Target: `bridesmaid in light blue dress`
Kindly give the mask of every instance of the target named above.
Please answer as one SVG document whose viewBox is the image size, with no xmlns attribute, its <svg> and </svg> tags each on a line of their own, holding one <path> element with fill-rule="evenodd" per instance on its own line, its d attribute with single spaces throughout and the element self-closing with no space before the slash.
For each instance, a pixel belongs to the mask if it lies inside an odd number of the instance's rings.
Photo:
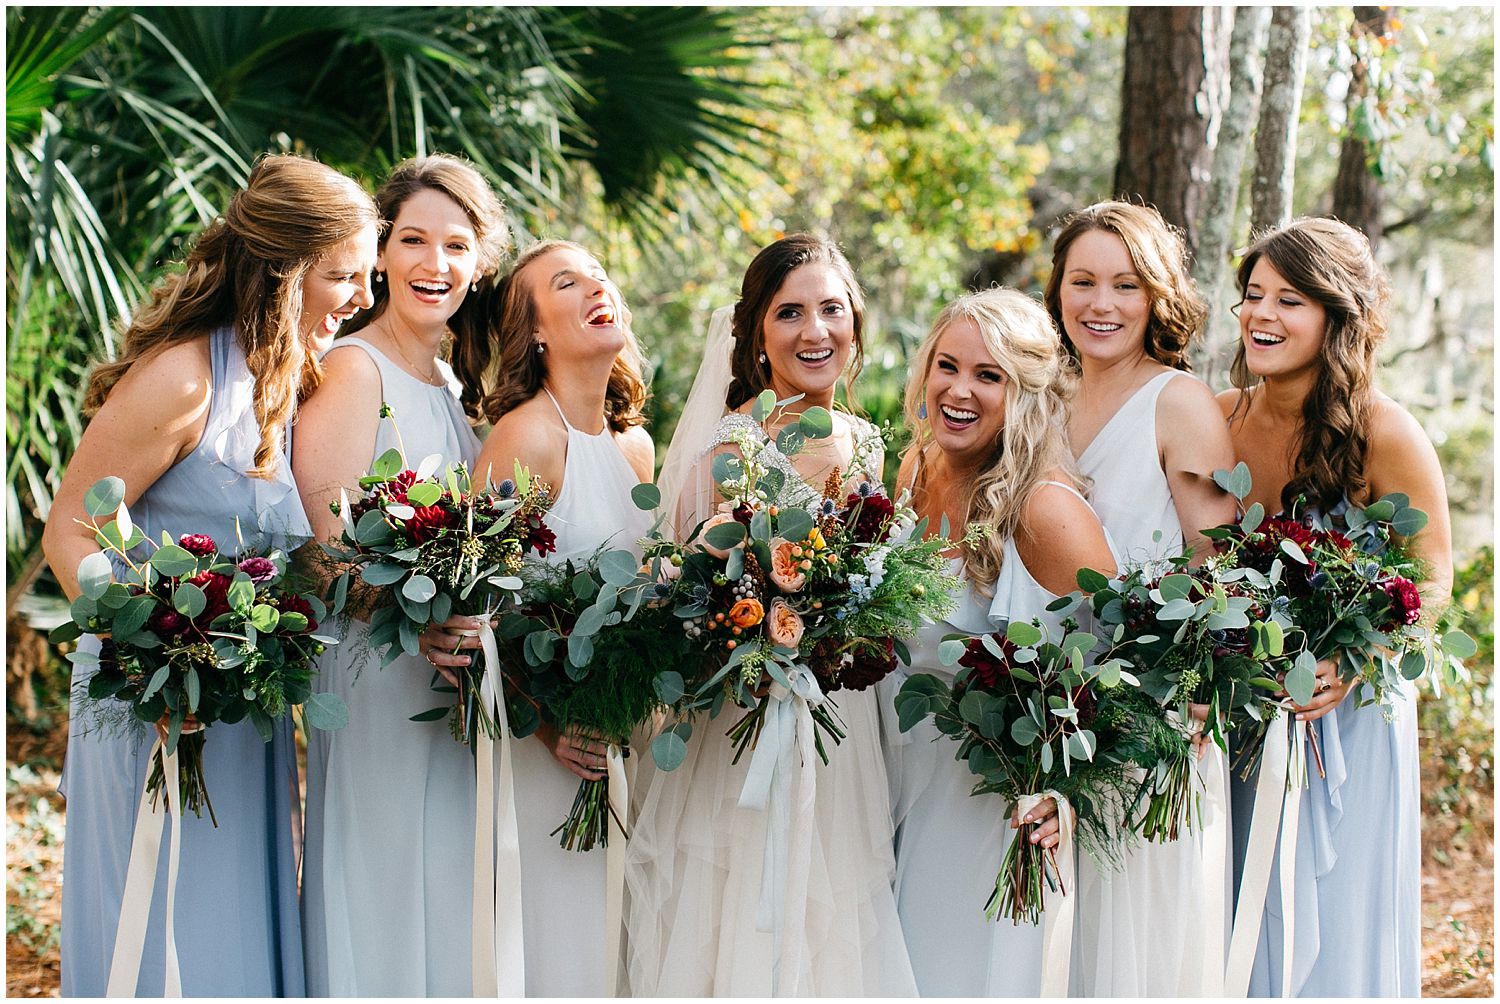
<svg viewBox="0 0 1500 1004">
<path fill-rule="evenodd" d="M 1386 494 L 1403 491 L 1430 521 L 1408 544 L 1431 571 L 1422 588 L 1425 620 L 1447 601 L 1452 577 L 1450 524 L 1443 478 L 1435 451 L 1415 418 L 1372 387 L 1376 349 L 1386 328 L 1388 285 L 1363 235 L 1336 220 L 1303 219 L 1264 237 L 1249 250 L 1239 270 L 1241 338 L 1232 373 L 1239 390 L 1219 395 L 1237 452 L 1252 470 L 1255 501 L 1268 511 L 1291 510 L 1301 496 L 1309 507 L 1336 515 L 1350 502 L 1363 506 Z M 1298 712 L 1320 744 L 1323 775 L 1309 762 L 1309 787 L 1301 794 L 1293 904 L 1280 901 L 1280 876 L 1273 868 L 1249 990 L 1251 996 L 1281 996 L 1286 981 L 1293 996 L 1415 997 L 1421 992 L 1420 829 L 1421 813 L 1415 699 L 1409 687 L 1399 696 L 1390 722 L 1374 704 L 1358 708 L 1357 688 L 1340 680 L 1332 660 L 1319 663 L 1317 694 Z M 1235 869 L 1244 868 L 1255 778 L 1234 785 Z M 1283 956 L 1283 930 L 1289 911 L 1293 922 L 1292 959 Z"/>
<path fill-rule="evenodd" d="M 895 889 L 898 910 L 920 996 L 1037 996 L 1043 988 L 1043 927 L 986 919 L 984 907 L 1010 842 L 1027 838 L 1050 848 L 1058 845 L 1057 818 L 1049 800 L 1027 818 L 1037 825 L 1018 830 L 1003 798 L 970 793 L 977 779 L 928 718 L 904 735 L 890 727 L 892 697 L 907 674 L 930 673 L 951 683 L 955 668 L 941 666 L 936 650 L 947 633 L 982 634 L 1039 617 L 1056 629 L 1059 619 L 1046 605 L 1072 589 L 1077 569 L 1088 566 L 1112 575 L 1117 567 L 1107 534 L 1082 494 L 1066 435 L 1067 406 L 1075 380 L 1043 306 L 1015 290 L 995 289 L 966 296 L 945 308 L 919 349 L 906 395 L 906 412 L 916 437 L 904 456 L 897 487 L 912 489 L 914 506 L 933 526 L 982 524 L 990 533 L 953 560 L 953 573 L 966 584 L 957 608 L 945 621 L 925 627 L 911 646 L 911 670 L 882 682 L 885 729 L 897 824 Z M 1067 971 L 1054 975 L 1065 990 Z"/>
<path fill-rule="evenodd" d="M 78 595 L 77 563 L 97 547 L 77 523 L 86 489 L 105 475 L 123 478 L 133 521 L 148 536 L 208 533 L 225 553 L 295 547 L 310 533 L 286 457 L 297 392 L 337 325 L 369 303 L 368 272 L 374 257 L 377 219 L 373 202 L 354 182 L 317 163 L 294 156 L 261 160 L 219 221 L 201 234 L 183 271 L 164 281 L 127 330 L 120 359 L 93 372 L 84 409 L 94 414 L 61 486 L 42 541 L 48 559 L 69 597 Z M 249 722 L 213 725 L 205 743 L 204 770 L 219 825 L 189 814 L 183 820 L 175 928 L 185 996 L 302 996 L 304 986 L 297 904 L 298 787 L 290 719 L 283 719 L 268 743 Z M 85 698 L 93 664 L 76 665 L 62 790 L 67 800 L 61 953 L 63 996 L 103 997 L 107 986 L 136 815 L 153 742 L 152 729 L 139 722 L 102 724 L 99 707 Z M 164 847 L 136 990 L 141 997 L 164 994 L 166 857 Z M 98 652 L 97 640 L 88 635 L 79 647 Z M 262 284 L 236 285 L 246 275 L 257 275 Z M 234 318 L 253 318 L 251 327 L 233 327 Z"/>
<path fill-rule="evenodd" d="M 545 520 L 557 536 L 550 562 L 583 561 L 602 546 L 638 551 L 637 540 L 649 530 L 652 516 L 632 503 L 631 489 L 652 479 L 655 451 L 640 414 L 647 393 L 640 377 L 640 359 L 623 296 L 597 260 L 581 246 L 561 241 L 545 241 L 528 248 L 496 290 L 494 349 L 499 376 L 483 402 L 494 425 L 478 462 L 479 468 L 509 473 L 517 462 L 553 487 L 556 501 Z M 516 803 L 520 813 L 519 837 L 526 996 L 601 997 L 619 960 L 607 957 L 605 847 L 583 852 L 562 849 L 553 830 L 569 813 L 581 779 L 604 779 L 606 748 L 601 742 L 544 721 L 532 737 L 514 741 Z"/>
<path fill-rule="evenodd" d="M 455 617 L 421 635 L 422 655 L 400 654 L 386 666 L 368 644 L 368 619 L 352 619 L 339 646 L 322 656 L 317 689 L 341 696 L 351 716 L 343 730 L 308 737 L 307 845 L 303 873 L 303 930 L 309 996 L 472 997 L 471 902 L 474 882 L 475 760 L 469 748 L 453 739 L 447 720 L 412 722 L 410 718 L 453 700 L 430 689 L 435 673 L 468 661 L 449 629 L 479 627 L 472 617 Z M 476 288 L 494 274 L 508 236 L 498 198 L 476 169 L 455 157 L 435 155 L 398 164 L 376 196 L 387 229 L 376 263 L 375 307 L 324 356 L 326 379 L 300 412 L 294 468 L 317 540 L 335 539 L 342 523 L 328 508 L 343 488 L 357 498 L 359 477 L 388 449 L 401 450 L 410 469 L 436 454 L 440 472 L 459 461 L 472 467 L 480 445 L 459 402 L 463 389 L 442 353 L 451 336 L 456 359 L 487 332 Z M 466 638 L 463 647 L 472 651 L 479 639 Z"/>
</svg>

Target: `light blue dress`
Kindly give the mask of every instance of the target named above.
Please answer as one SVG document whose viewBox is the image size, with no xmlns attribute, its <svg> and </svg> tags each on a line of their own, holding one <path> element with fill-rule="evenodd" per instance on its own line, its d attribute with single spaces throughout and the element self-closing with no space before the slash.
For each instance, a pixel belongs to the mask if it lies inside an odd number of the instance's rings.
<svg viewBox="0 0 1500 1004">
<path fill-rule="evenodd" d="M 1396 704 L 1394 720 L 1387 722 L 1378 706 L 1357 707 L 1354 692 L 1331 713 L 1312 723 L 1309 731 L 1318 735 L 1326 777 L 1320 777 L 1309 753 L 1309 787 L 1301 796 L 1296 856 L 1294 941 L 1291 984 L 1293 996 L 1416 997 L 1421 993 L 1420 804 L 1416 701 L 1409 683 Z M 1283 973 L 1282 940 L 1284 908 L 1280 896 L 1279 868 L 1274 857 L 1264 916 L 1248 994 L 1253 997 L 1279 996 Z M 1244 860 L 1254 798 L 1255 776 L 1245 783 L 1235 777 L 1231 784 L 1236 888 Z"/>
<path fill-rule="evenodd" d="M 216 724 L 207 731 L 203 770 L 219 825 L 187 813 L 183 821 L 175 926 L 184 996 L 296 997 L 305 994 L 294 851 L 300 829 L 295 751 L 290 719 L 281 720 L 270 743 L 264 743 L 252 723 Z M 61 946 L 62 996 L 100 997 L 105 994 L 136 815 L 155 732 L 143 723 L 102 725 L 85 695 L 94 664 L 74 668 L 69 740 L 61 789 L 67 801 Z M 247 477 L 261 433 L 253 408 L 253 379 L 231 328 L 225 327 L 210 333 L 212 397 L 204 434 L 192 452 L 164 473 L 131 508 L 132 521 L 157 542 L 161 534 L 208 533 L 226 553 L 237 551 L 236 520 L 245 548 L 295 547 L 311 535 L 287 462 L 271 480 Z M 164 921 L 167 850 L 164 844 L 137 991 L 143 997 L 160 996 L 164 989 Z M 97 652 L 97 639 L 86 635 L 84 642 Z"/>
<path fill-rule="evenodd" d="M 304 940 L 309 996 L 471 997 L 471 902 L 474 877 L 475 763 L 469 748 L 453 739 L 447 720 L 412 722 L 409 717 L 453 701 L 430 688 L 435 669 L 424 657 L 401 654 L 384 669 L 367 643 L 368 623 L 353 620 L 339 645 L 322 656 L 317 689 L 339 695 L 349 709 L 349 724 L 335 732 L 314 732 L 308 736 L 306 848 L 303 873 Z M 330 352 L 365 351 L 376 364 L 394 420 L 380 419 L 371 462 L 388 448 L 403 447 L 410 468 L 430 454 L 440 455 L 443 467 L 462 461 L 472 466 L 480 446 L 458 403 L 458 385 L 446 363 L 438 366 L 447 384 L 441 387 L 418 380 L 362 338 L 345 337 Z M 367 402 L 372 417 L 379 413 L 380 399 Z"/>
</svg>

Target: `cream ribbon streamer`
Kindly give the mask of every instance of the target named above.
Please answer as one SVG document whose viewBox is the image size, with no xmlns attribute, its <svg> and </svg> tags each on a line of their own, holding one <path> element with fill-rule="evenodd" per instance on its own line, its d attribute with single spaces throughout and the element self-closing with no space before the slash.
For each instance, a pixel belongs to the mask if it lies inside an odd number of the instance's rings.
<svg viewBox="0 0 1500 1004">
<path fill-rule="evenodd" d="M 1054 851 L 1058 882 L 1056 889 L 1046 888 L 1043 894 L 1042 967 L 1040 997 L 1067 997 L 1076 899 L 1076 873 L 1073 842 L 1076 818 L 1070 803 L 1053 789 L 1039 793 L 1021 796 L 1017 801 L 1016 812 L 1022 818 L 1045 799 L 1052 798 L 1056 803 L 1059 820 L 1059 842 Z M 1013 839 L 1026 839 L 1025 831 L 1017 831 Z"/>
<path fill-rule="evenodd" d="M 180 968 L 175 941 L 175 891 L 180 863 L 182 810 L 177 752 L 167 753 L 159 736 L 151 749 L 148 764 L 160 756 L 163 762 L 163 785 L 166 796 L 166 810 L 154 804 L 143 786 L 135 825 L 106 993 L 107 997 L 135 997 L 158 867 L 162 837 L 162 818 L 164 810 L 171 822 L 164 937 L 165 941 L 164 997 L 182 997 Z"/>
<path fill-rule="evenodd" d="M 524 951 L 521 888 L 521 870 L 512 749 L 505 701 L 500 691 L 498 648 L 488 613 L 484 613 L 478 633 L 485 661 L 479 700 L 498 726 L 498 742 L 489 738 L 483 728 L 476 729 L 476 804 L 474 858 L 475 878 L 472 903 L 472 988 L 474 997 L 521 997 L 525 995 Z M 499 767 L 494 760 L 498 745 Z"/>
<path fill-rule="evenodd" d="M 1196 831 L 1182 838 L 1202 840 L 1203 872 L 1206 879 L 1205 912 L 1211 928 L 1206 944 L 1224 946 L 1226 939 L 1227 888 L 1228 882 L 1229 812 L 1227 798 L 1228 768 L 1224 751 L 1210 739 L 1204 759 L 1193 766 L 1202 787 L 1203 803 L 1200 810 Z M 1210 954 L 1203 961 L 1203 991 L 1206 996 L 1223 996 L 1224 956 Z"/>
<path fill-rule="evenodd" d="M 605 997 L 617 997 L 625 876 L 625 853 L 627 833 L 621 825 L 629 810 L 629 787 L 621 748 L 609 743 L 606 756 L 607 792 L 609 807 L 608 837 L 606 849 L 606 920 L 604 965 L 606 977 Z"/>
<path fill-rule="evenodd" d="M 809 668 L 797 664 L 787 673 L 791 688 L 772 683 L 763 727 L 752 756 L 738 804 L 741 808 L 768 811 L 757 929 L 773 936 L 772 985 L 775 996 L 796 996 L 804 950 L 805 910 L 786 910 L 787 889 L 806 891 L 811 855 L 809 839 L 816 788 L 816 751 L 811 708 L 826 699 Z M 794 771 L 798 776 L 796 804 L 792 804 Z"/>
<path fill-rule="evenodd" d="M 1273 723 L 1264 743 L 1244 863 L 1226 967 L 1224 993 L 1228 997 L 1243 997 L 1247 994 L 1260 934 L 1273 855 L 1279 858 L 1282 916 L 1281 997 L 1291 996 L 1295 908 L 1294 896 L 1296 845 L 1302 789 L 1306 777 L 1305 751 L 1307 722 L 1293 720 L 1289 729 Z"/>
</svg>

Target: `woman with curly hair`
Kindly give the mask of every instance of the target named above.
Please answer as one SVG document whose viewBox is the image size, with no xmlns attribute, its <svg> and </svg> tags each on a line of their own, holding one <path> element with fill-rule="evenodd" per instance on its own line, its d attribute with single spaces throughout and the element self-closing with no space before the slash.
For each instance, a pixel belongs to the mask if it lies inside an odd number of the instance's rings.
<svg viewBox="0 0 1500 1004">
<path fill-rule="evenodd" d="M 1408 543 L 1430 572 L 1422 586 L 1424 618 L 1445 606 L 1452 584 L 1451 532 L 1444 481 L 1435 450 L 1415 418 L 1375 388 L 1376 350 L 1387 328 L 1388 284 L 1363 234 L 1335 220 L 1303 219 L 1262 237 L 1249 249 L 1236 275 L 1241 290 L 1240 335 L 1231 375 L 1237 387 L 1218 396 L 1237 452 L 1253 473 L 1252 503 L 1294 515 L 1315 509 L 1330 517 L 1398 491 L 1429 516 L 1426 528 Z M 1341 680 L 1333 660 L 1318 666 L 1318 692 L 1297 714 L 1316 731 L 1325 771 L 1311 772 L 1303 795 L 1296 851 L 1295 903 L 1280 903 L 1279 877 L 1273 873 L 1250 985 L 1251 996 L 1278 995 L 1287 977 L 1294 996 L 1416 996 L 1421 992 L 1420 805 L 1416 706 L 1409 688 L 1388 722 L 1378 708 L 1347 699 L 1356 682 Z M 1237 871 L 1244 861 L 1254 783 L 1234 785 Z M 1291 961 L 1282 954 L 1284 918 L 1294 918 L 1295 945 Z"/>
<path fill-rule="evenodd" d="M 1058 625 L 1046 605 L 1075 588 L 1075 572 L 1085 566 L 1113 575 L 1115 558 L 1099 519 L 1081 493 L 1087 482 L 1078 474 L 1067 439 L 1068 406 L 1077 376 L 1042 305 L 1015 290 L 997 288 L 963 297 L 944 308 L 917 353 L 904 404 L 915 437 L 903 455 L 897 486 L 910 489 L 915 510 L 935 527 L 946 521 L 960 539 L 971 524 L 988 531 L 953 557 L 953 574 L 969 584 L 956 613 L 924 629 L 911 646 L 911 673 L 930 673 L 950 681 L 955 667 L 942 665 L 936 653 L 943 636 L 953 633 L 982 634 L 1039 617 Z M 1050 798 L 1004 832 L 995 822 L 1003 808 L 994 796 L 972 797 L 973 776 L 964 761 L 955 761 L 931 720 L 924 720 L 890 749 L 897 830 L 897 904 L 920 996 L 1035 996 L 1041 991 L 1042 927 L 987 921 L 982 898 L 1011 840 L 1026 839 L 1052 849 L 1059 842 L 1056 809 Z"/>
<path fill-rule="evenodd" d="M 86 490 L 105 475 L 123 478 L 132 521 L 149 538 L 207 533 L 227 555 L 244 548 L 291 550 L 311 535 L 286 456 L 294 410 L 322 376 L 318 358 L 341 325 L 370 304 L 369 273 L 375 254 L 379 218 L 372 200 L 355 182 L 313 160 L 276 155 L 259 161 L 219 218 L 200 233 L 182 268 L 159 283 L 126 328 L 120 357 L 93 370 L 83 408 L 90 420 L 59 488 L 42 540 L 45 554 L 67 596 L 78 596 L 78 562 L 99 548 L 81 524 Z M 191 996 L 296 997 L 305 993 L 297 898 L 297 773 L 291 723 L 286 717 L 266 743 L 250 721 L 215 726 L 202 763 L 218 819 L 183 817 L 175 925 L 182 993 Z M 76 664 L 64 780 L 69 822 L 64 866 L 61 976 L 64 996 L 102 997 L 108 985 L 136 813 L 148 765 L 152 731 L 136 722 L 123 735 L 88 722 L 90 664 Z M 166 864 L 163 860 L 139 970 L 125 973 L 139 996 L 162 996 Z M 79 649 L 100 651 L 90 635 Z"/>
<path fill-rule="evenodd" d="M 422 632 L 419 656 L 401 654 L 378 672 L 371 654 L 366 621 L 352 619 L 340 644 L 322 656 L 318 687 L 341 696 L 350 713 L 344 729 L 310 735 L 303 910 L 309 993 L 315 996 L 471 996 L 471 897 L 476 796 L 473 758 L 442 721 L 412 722 L 409 717 L 432 706 L 432 675 L 465 663 L 478 638 L 456 638 L 452 632 L 479 627 L 474 617 L 456 617 Z M 358 480 L 386 449 L 404 449 L 409 467 L 436 453 L 442 466 L 474 460 L 480 446 L 460 403 L 461 388 L 444 356 L 450 343 L 458 361 L 487 337 L 483 296 L 509 242 L 500 202 L 485 179 L 465 160 L 439 154 L 398 163 L 376 195 L 386 228 L 376 263 L 374 308 L 325 357 L 326 380 L 303 408 L 293 460 L 303 498 L 319 541 L 337 537 L 340 523 L 329 507 L 343 488 L 356 493 Z"/>
<path fill-rule="evenodd" d="M 1183 242 L 1153 209 L 1121 202 L 1102 202 L 1069 216 L 1056 240 L 1045 300 L 1067 350 L 1081 365 L 1082 385 L 1068 428 L 1080 470 L 1094 482 L 1090 497 L 1126 566 L 1148 563 L 1160 570 L 1187 546 L 1198 563 L 1212 551 L 1199 532 L 1233 518 L 1233 499 L 1214 485 L 1213 471 L 1233 467 L 1236 458 L 1208 387 L 1189 374 L 1188 351 L 1208 312 L 1189 275 Z M 1228 927 L 1228 767 L 1223 752 L 1202 740 L 1194 783 L 1204 812 L 1200 823 L 1176 842 L 1145 844 L 1127 851 L 1120 869 L 1104 872 L 1087 859 L 1080 863 L 1078 926 L 1072 992 L 1087 996 L 1188 996 L 1216 994 L 1221 983 Z"/>
<path fill-rule="evenodd" d="M 647 395 L 629 311 L 620 292 L 597 259 L 578 244 L 550 239 L 530 246 L 497 286 L 491 313 L 493 366 L 476 356 L 472 364 L 495 374 L 480 406 L 493 425 L 477 463 L 477 471 L 507 477 L 517 462 L 553 488 L 555 502 L 545 518 L 557 538 L 549 562 L 582 561 L 603 546 L 636 550 L 652 519 L 631 501 L 635 486 L 652 480 L 655 450 L 641 414 Z M 531 738 L 514 742 L 515 802 L 521 809 L 519 835 L 526 996 L 603 997 L 618 959 L 606 957 L 606 853 L 603 847 L 587 853 L 562 848 L 552 829 L 570 810 L 580 781 L 606 779 L 606 744 L 590 736 L 543 721 Z"/>
</svg>

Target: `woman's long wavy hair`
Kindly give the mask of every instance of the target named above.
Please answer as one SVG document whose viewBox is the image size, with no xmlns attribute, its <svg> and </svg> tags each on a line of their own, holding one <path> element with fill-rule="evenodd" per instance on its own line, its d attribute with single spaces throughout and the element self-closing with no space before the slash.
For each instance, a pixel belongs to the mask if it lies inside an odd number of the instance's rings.
<svg viewBox="0 0 1500 1004">
<path fill-rule="evenodd" d="M 726 408 L 735 410 L 770 386 L 771 372 L 769 361 L 760 361 L 764 350 L 764 321 L 775 297 L 792 271 L 810 263 L 821 262 L 829 264 L 844 282 L 853 316 L 854 356 L 844 375 L 846 398 L 850 407 L 854 408 L 853 385 L 863 365 L 863 341 L 864 301 L 862 291 L 847 258 L 833 241 L 808 233 L 794 233 L 761 249 L 747 269 L 732 320 L 731 381 L 726 394 Z"/>
<path fill-rule="evenodd" d="M 1175 369 L 1191 371 L 1188 354 L 1191 343 L 1201 333 L 1209 311 L 1190 274 L 1186 246 L 1179 232 L 1168 224 L 1154 208 L 1117 201 L 1104 201 L 1069 215 L 1053 245 L 1052 269 L 1043 298 L 1068 354 L 1078 359 L 1078 351 L 1067 333 L 1062 316 L 1060 292 L 1066 268 L 1067 254 L 1073 242 L 1087 231 L 1098 230 L 1113 234 L 1123 241 L 1146 292 L 1151 309 L 1144 336 L 1145 352 L 1158 362 Z"/>
<path fill-rule="evenodd" d="M 535 396 L 542 387 L 546 371 L 545 354 L 538 352 L 535 336 L 539 321 L 532 288 L 525 278 L 529 264 L 559 248 L 570 248 L 592 257 L 592 253 L 576 243 L 563 240 L 544 240 L 528 246 L 508 273 L 496 282 L 490 308 L 491 334 L 483 360 L 476 355 L 470 362 L 471 373 L 492 374 L 494 386 L 484 394 L 478 409 L 492 424 L 512 409 Z M 605 417 L 610 430 L 619 433 L 645 422 L 643 410 L 648 394 L 642 375 L 644 366 L 639 346 L 630 327 L 631 315 L 628 306 L 624 308 L 627 342 L 614 361 L 606 388 Z"/>
<path fill-rule="evenodd" d="M 975 325 L 996 364 L 1006 374 L 1004 423 L 993 452 L 963 496 L 964 525 L 980 525 L 987 531 L 978 543 L 966 547 L 963 560 L 967 579 L 988 596 L 1002 568 L 1005 543 L 1019 531 L 1023 512 L 1032 495 L 1053 470 L 1059 470 L 1082 492 L 1089 483 L 1078 471 L 1068 439 L 1069 405 L 1079 382 L 1077 363 L 1062 351 L 1053 323 L 1041 304 L 1016 289 L 994 288 L 965 295 L 942 309 L 921 345 L 906 389 L 904 405 L 907 423 L 916 431 L 902 458 L 915 463 L 914 492 L 922 491 L 928 467 L 922 462 L 933 439 L 930 423 L 922 413 L 928 379 L 942 335 L 954 324 L 967 319 Z"/>
<path fill-rule="evenodd" d="M 98 365 L 91 374 L 83 405 L 84 416 L 93 417 L 122 376 L 138 361 L 171 344 L 200 337 L 221 326 L 232 324 L 254 380 L 254 410 L 261 432 L 250 476 L 269 479 L 282 461 L 286 425 L 299 401 L 317 386 L 323 375 L 316 356 L 308 351 L 298 326 L 303 306 L 303 280 L 321 257 L 380 220 L 373 200 L 357 183 L 325 165 L 295 155 L 265 156 L 254 165 L 245 188 L 232 197 L 222 216 L 200 233 L 181 270 L 160 281 L 126 327 L 118 359 Z"/>
<path fill-rule="evenodd" d="M 1255 266 L 1263 257 L 1291 286 L 1325 309 L 1326 319 L 1319 371 L 1304 404 L 1292 476 L 1281 492 L 1282 506 L 1290 512 L 1299 496 L 1324 509 L 1344 498 L 1361 499 L 1367 487 L 1365 468 L 1369 445 L 1376 352 L 1386 333 L 1390 292 L 1387 278 L 1376 261 L 1366 237 L 1356 229 L 1333 219 L 1307 218 L 1262 235 L 1250 248 L 1236 273 L 1242 301 Z M 1249 371 L 1243 339 L 1239 340 L 1232 365 L 1231 380 L 1242 392 L 1234 414 L 1248 402 L 1248 391 L 1260 380 Z"/>
<path fill-rule="evenodd" d="M 460 307 L 447 321 L 453 340 L 450 356 L 463 388 L 462 401 L 469 418 L 478 418 L 482 371 L 488 358 L 487 301 L 501 262 L 510 245 L 510 232 L 505 219 L 503 205 L 491 186 L 471 163 L 448 154 L 436 154 L 409 159 L 397 164 L 375 196 L 386 230 L 381 242 L 382 252 L 401 208 L 408 198 L 427 189 L 446 195 L 463 210 L 475 232 L 478 255 L 477 273 Z M 381 316 L 389 301 L 389 282 L 372 285 L 373 307 L 346 325 L 345 334 L 353 334 Z"/>
</svg>

